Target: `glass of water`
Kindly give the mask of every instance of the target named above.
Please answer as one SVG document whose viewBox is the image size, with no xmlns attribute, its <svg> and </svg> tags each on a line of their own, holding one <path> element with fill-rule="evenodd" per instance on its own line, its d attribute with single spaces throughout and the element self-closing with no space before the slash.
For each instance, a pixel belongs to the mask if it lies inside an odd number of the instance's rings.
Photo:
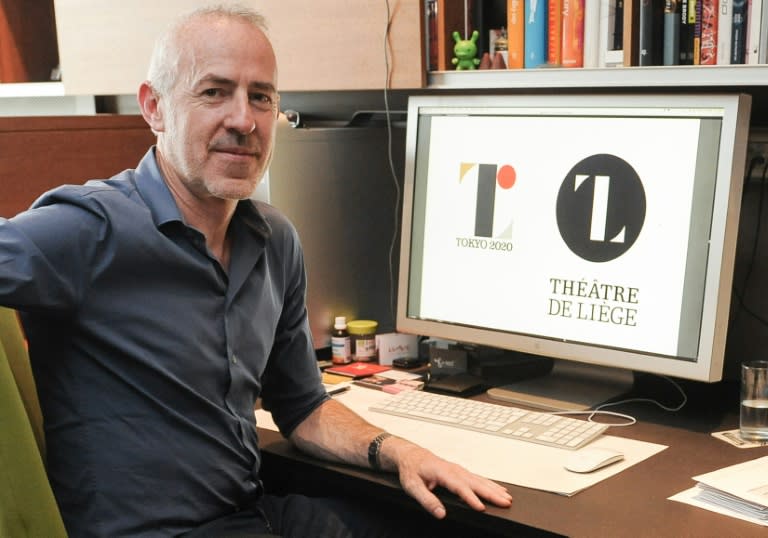
<svg viewBox="0 0 768 538">
<path fill-rule="evenodd" d="M 743 439 L 754 441 L 768 441 L 768 361 L 764 360 L 742 362 L 741 375 L 740 434 Z"/>
</svg>

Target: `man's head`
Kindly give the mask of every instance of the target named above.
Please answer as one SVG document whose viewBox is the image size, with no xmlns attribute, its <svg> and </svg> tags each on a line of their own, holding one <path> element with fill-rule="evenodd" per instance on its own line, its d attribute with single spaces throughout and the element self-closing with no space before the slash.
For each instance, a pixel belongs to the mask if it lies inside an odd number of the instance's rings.
<svg viewBox="0 0 768 538">
<path fill-rule="evenodd" d="M 197 198 L 241 199 L 250 196 L 269 164 L 271 158 L 278 112 L 277 71 L 275 55 L 266 34 L 264 18 L 254 12 L 240 7 L 224 6 L 194 11 L 170 26 L 156 44 L 149 67 L 148 78 L 139 89 L 139 102 L 143 115 L 158 137 L 158 160 L 167 180 L 177 187 L 183 185 Z"/>
</svg>

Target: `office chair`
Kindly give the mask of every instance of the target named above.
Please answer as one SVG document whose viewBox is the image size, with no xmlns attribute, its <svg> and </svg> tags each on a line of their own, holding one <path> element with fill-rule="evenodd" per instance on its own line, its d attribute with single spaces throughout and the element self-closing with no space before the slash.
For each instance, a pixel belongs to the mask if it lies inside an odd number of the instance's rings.
<svg viewBox="0 0 768 538">
<path fill-rule="evenodd" d="M 26 346 L 15 310 L 0 307 L 0 433 L 0 520 L 0 535 L 16 538 L 61 537 L 67 536 L 57 505 L 48 480 L 44 463 L 45 448 L 41 412 Z"/>
</svg>

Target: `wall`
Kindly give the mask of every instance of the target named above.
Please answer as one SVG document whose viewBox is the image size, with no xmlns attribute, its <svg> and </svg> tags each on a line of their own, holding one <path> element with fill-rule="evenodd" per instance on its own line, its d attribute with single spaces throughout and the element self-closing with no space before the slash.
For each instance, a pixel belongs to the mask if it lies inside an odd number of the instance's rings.
<svg viewBox="0 0 768 538">
<path fill-rule="evenodd" d="M 334 317 L 342 314 L 349 319 L 373 319 L 379 321 L 381 333 L 394 330 L 393 302 L 397 267 L 399 216 L 394 213 L 399 190 L 402 186 L 402 170 L 404 162 L 404 129 L 401 123 L 392 129 L 392 161 L 394 169 L 390 168 L 388 149 L 389 130 L 381 123 L 359 127 L 315 124 L 304 128 L 293 129 L 283 120 L 278 130 L 276 149 L 270 172 L 270 201 L 293 221 L 303 244 L 308 278 L 307 308 L 316 349 L 330 346 L 330 333 Z M 394 257 L 390 259 L 390 246 L 395 242 Z"/>
<path fill-rule="evenodd" d="M 759 359 L 768 360 L 768 235 L 764 222 L 768 216 L 768 200 L 764 200 L 768 193 L 768 185 L 763 182 L 751 181 L 745 187 L 737 246 L 737 256 L 735 269 L 731 313 L 726 351 L 727 361 L 727 376 L 731 379 L 737 379 L 740 374 L 739 365 L 742 361 Z M 766 177 L 765 162 L 757 167 L 761 176 Z"/>
</svg>

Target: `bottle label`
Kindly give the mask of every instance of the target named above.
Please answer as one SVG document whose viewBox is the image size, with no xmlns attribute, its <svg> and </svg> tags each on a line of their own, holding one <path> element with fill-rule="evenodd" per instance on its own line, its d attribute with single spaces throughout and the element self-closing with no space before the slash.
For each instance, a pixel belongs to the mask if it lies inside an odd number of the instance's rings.
<svg viewBox="0 0 768 538">
<path fill-rule="evenodd" d="M 355 344 L 355 358 L 360 361 L 369 361 L 375 358 L 376 353 L 375 338 L 357 338 Z"/>
<path fill-rule="evenodd" d="M 347 336 L 331 337 L 331 359 L 334 364 L 346 364 L 352 362 L 351 353 L 351 339 Z"/>
</svg>

